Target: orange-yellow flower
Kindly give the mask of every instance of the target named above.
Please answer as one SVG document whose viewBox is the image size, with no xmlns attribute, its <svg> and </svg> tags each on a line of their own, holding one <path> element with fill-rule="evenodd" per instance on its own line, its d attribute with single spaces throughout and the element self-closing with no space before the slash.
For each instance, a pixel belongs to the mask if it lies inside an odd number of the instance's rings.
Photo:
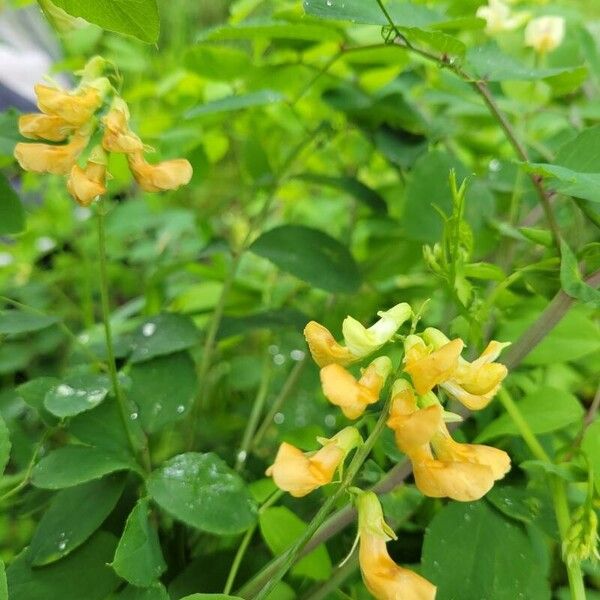
<svg viewBox="0 0 600 600">
<path fill-rule="evenodd" d="M 438 382 L 443 389 L 471 410 L 479 410 L 487 406 L 494 396 L 508 372 L 505 366 L 494 361 L 509 343 L 491 341 L 477 360 L 469 362 L 459 357 L 455 369 Z M 423 332 L 422 337 L 433 349 L 432 356 L 447 349 L 452 342 L 439 330 L 432 328 L 428 328 Z"/>
<path fill-rule="evenodd" d="M 62 145 L 51 145 L 39 143 L 21 143 L 16 144 L 14 154 L 20 165 L 24 170 L 39 173 L 49 173 L 63 175 L 69 173 L 76 160 L 87 144 L 88 140 L 88 136 L 83 134 L 75 134 L 71 139 L 69 143 Z"/>
<path fill-rule="evenodd" d="M 102 120 L 105 129 L 102 143 L 105 150 L 112 152 L 126 153 L 139 152 L 143 149 L 143 144 L 139 137 L 129 129 L 129 111 L 126 103 L 120 98 L 115 98 L 109 112 Z"/>
<path fill-rule="evenodd" d="M 87 86 L 83 89 L 72 92 L 40 84 L 36 84 L 34 89 L 38 99 L 38 106 L 44 114 L 58 116 L 72 125 L 81 126 L 91 119 L 92 116 L 102 103 L 102 96 L 99 90 L 91 86 Z"/>
<path fill-rule="evenodd" d="M 92 152 L 84 169 L 76 164 L 72 167 L 70 175 L 67 184 L 67 188 L 72 197 L 82 206 L 89 206 L 94 199 L 102 195 L 106 192 L 105 179 L 106 181 L 106 158 L 101 148 L 95 148 Z"/>
<path fill-rule="evenodd" d="M 464 346 L 464 342 L 459 339 L 452 340 L 436 349 L 425 343 L 421 337 L 414 335 L 408 335 L 405 341 L 405 360 L 404 370 L 410 374 L 416 391 L 420 395 L 425 394 L 441 383 L 449 379 L 458 367 L 460 354 Z"/>
<path fill-rule="evenodd" d="M 152 192 L 156 192 L 176 189 L 182 185 L 189 183 L 193 173 L 191 164 L 185 159 L 176 159 L 164 161 L 156 164 L 150 164 L 146 162 L 141 151 L 138 151 L 128 154 L 128 162 L 131 170 L 137 182 L 144 191 Z"/>
<path fill-rule="evenodd" d="M 420 409 L 417 404 L 417 399 L 411 386 L 404 380 L 397 380 L 392 387 L 392 401 L 387 426 L 394 430 L 396 443 L 400 450 L 408 454 L 413 447 L 427 444 L 438 430 L 442 421 L 443 410 L 439 403 L 435 403 Z"/>
<path fill-rule="evenodd" d="M 24 114 L 19 117 L 19 131 L 25 137 L 32 139 L 41 139 L 56 142 L 64 141 L 74 130 L 75 126 L 69 123 L 59 116 L 34 113 L 32 114 Z"/>
<path fill-rule="evenodd" d="M 379 400 L 379 396 L 392 367 L 390 360 L 386 355 L 373 360 L 362 373 L 358 380 L 343 367 L 337 364 L 331 364 L 321 369 L 320 376 L 324 394 L 331 403 L 340 407 L 345 416 L 350 419 L 355 419 L 361 416 L 369 405 L 375 403 Z"/>
<path fill-rule="evenodd" d="M 346 348 L 337 342 L 329 330 L 322 325 L 314 321 L 310 321 L 306 326 L 304 330 L 304 334 L 312 356 L 319 367 L 324 367 L 331 364 L 346 366 L 359 359 Z"/>
<path fill-rule="evenodd" d="M 357 499 L 357 506 L 359 518 L 359 563 L 364 583 L 371 594 L 378 600 L 434 600 L 436 593 L 436 586 L 412 571 L 399 566 L 392 560 L 387 551 L 386 542 L 396 537 L 392 529 L 385 523 L 381 506 L 377 497 L 373 492 L 361 492 Z"/>
<path fill-rule="evenodd" d="M 347 316 L 342 323 L 342 329 L 345 345 L 339 344 L 328 329 L 314 321 L 309 322 L 303 331 L 313 358 L 320 368 L 332 364 L 346 366 L 369 355 L 391 340 L 398 329 L 412 314 L 412 308 L 406 303 L 400 303 L 386 311 L 378 311 L 379 320 L 368 329 L 351 316 Z"/>
<path fill-rule="evenodd" d="M 266 472 L 267 476 L 272 476 L 275 483 L 280 489 L 288 492 L 295 497 L 303 497 L 318 488 L 331 482 L 336 471 L 341 467 L 348 453 L 362 441 L 360 435 L 354 427 L 347 427 L 330 439 L 318 438 L 323 447 L 314 453 L 305 453 L 294 446 L 285 442 L 281 444 L 273 464 Z"/>
</svg>

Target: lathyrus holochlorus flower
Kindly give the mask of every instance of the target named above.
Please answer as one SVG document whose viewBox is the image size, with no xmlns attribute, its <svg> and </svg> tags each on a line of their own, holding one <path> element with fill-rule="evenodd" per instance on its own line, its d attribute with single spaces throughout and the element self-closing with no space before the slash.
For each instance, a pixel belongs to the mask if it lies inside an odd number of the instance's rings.
<svg viewBox="0 0 600 600">
<path fill-rule="evenodd" d="M 513 13 L 504 0 L 488 0 L 488 5 L 480 6 L 476 12 L 476 16 L 485 20 L 486 24 L 485 32 L 491 35 L 516 29 L 524 23 L 527 18 L 527 13 Z"/>
<path fill-rule="evenodd" d="M 149 192 L 157 192 L 176 189 L 183 185 L 187 184 L 191 179 L 193 172 L 191 164 L 185 159 L 175 159 L 163 161 L 156 164 L 150 164 L 144 159 L 142 151 L 139 151 L 128 154 L 128 163 L 136 181 L 143 190 Z"/>
<path fill-rule="evenodd" d="M 32 139 L 45 140 L 55 142 L 59 142 L 63 141 L 75 130 L 76 126 L 55 115 L 50 115 L 34 113 L 32 114 L 24 114 L 19 117 L 19 131 L 25 137 Z"/>
<path fill-rule="evenodd" d="M 343 469 L 344 461 L 349 453 L 363 442 L 357 429 L 353 427 L 346 427 L 331 438 L 317 438 L 322 447 L 318 451 L 305 453 L 289 443 L 283 442 L 280 446 L 273 465 L 267 469 L 266 474 L 272 477 L 276 485 L 282 490 L 288 492 L 295 497 L 303 497 L 320 487 L 332 482 L 335 471 Z"/>
<path fill-rule="evenodd" d="M 107 158 L 105 153 L 100 146 L 96 146 L 90 154 L 84 169 L 75 163 L 71 169 L 67 185 L 67 190 L 78 203 L 83 206 L 89 206 L 94 199 L 102 195 L 106 192 L 106 168 Z"/>
<path fill-rule="evenodd" d="M 543 16 L 531 20 L 528 24 L 525 30 L 525 45 L 531 47 L 539 54 L 545 54 L 555 49 L 562 43 L 565 33 L 565 21 L 563 17 L 557 16 Z"/>
<path fill-rule="evenodd" d="M 68 143 L 60 145 L 52 145 L 40 143 L 18 143 L 15 147 L 14 156 L 24 170 L 37 173 L 47 173 L 61 175 L 67 175 L 89 142 L 89 132 L 79 131 L 72 136 Z"/>
<path fill-rule="evenodd" d="M 396 537 L 393 531 L 385 522 L 381 506 L 377 496 L 372 492 L 359 492 L 356 501 L 359 523 L 359 563 L 363 580 L 370 593 L 378 600 L 434 600 L 436 593 L 436 586 L 424 578 L 412 571 L 399 566 L 392 560 L 387 551 L 386 542 Z"/>
<path fill-rule="evenodd" d="M 346 366 L 363 358 L 377 350 L 391 339 L 399 328 L 412 314 L 412 308 L 406 303 L 400 303 L 388 310 L 378 312 L 379 320 L 369 328 L 365 328 L 362 324 L 349 315 L 343 320 L 342 328 L 345 345 L 339 344 L 328 329 L 314 321 L 309 322 L 305 328 L 304 332 L 312 357 L 320 368 L 332 364 Z"/>
<path fill-rule="evenodd" d="M 495 481 L 503 477 L 510 468 L 510 457 L 503 451 L 495 448 L 482 445 L 458 443 L 452 439 L 445 424 L 443 410 L 431 393 L 419 399 L 425 406 L 419 406 L 415 395 L 405 382 L 400 383 L 396 382 L 393 391 L 393 403 L 387 425 L 394 430 L 397 445 L 411 459 L 416 486 L 424 495 L 432 497 L 447 497 L 460 501 L 472 501 L 480 498 L 491 489 Z"/>
<path fill-rule="evenodd" d="M 110 110 L 102 120 L 104 128 L 104 134 L 102 140 L 103 149 L 110 152 L 127 153 L 137 152 L 143 150 L 144 145 L 138 136 L 129 129 L 129 118 L 130 118 L 128 106 L 122 98 L 114 97 Z"/>
<path fill-rule="evenodd" d="M 337 364 L 329 364 L 321 369 L 320 376 L 324 395 L 331 403 L 339 407 L 348 419 L 356 419 L 364 413 L 368 405 L 376 403 L 379 399 L 381 391 L 392 368 L 391 360 L 386 356 L 375 358 L 362 372 L 361 377 L 357 379 L 343 367 Z"/>
<path fill-rule="evenodd" d="M 494 362 L 504 348 L 511 344 L 491 341 L 476 360 L 469 362 L 459 356 L 456 368 L 447 378 L 439 381 L 440 386 L 448 393 L 465 406 L 471 410 L 479 410 L 488 405 L 495 395 L 508 372 L 506 366 L 500 363 Z M 432 356 L 442 351 L 453 343 L 440 330 L 429 328 L 422 333 L 423 338 L 433 349 Z"/>
</svg>

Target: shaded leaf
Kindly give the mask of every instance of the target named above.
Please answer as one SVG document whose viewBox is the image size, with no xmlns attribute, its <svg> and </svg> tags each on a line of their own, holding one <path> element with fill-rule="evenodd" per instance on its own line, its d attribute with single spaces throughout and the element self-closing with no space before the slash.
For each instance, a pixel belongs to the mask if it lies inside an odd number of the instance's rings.
<svg viewBox="0 0 600 600">
<path fill-rule="evenodd" d="M 25 213 L 20 199 L 4 175 L 0 172 L 0 235 L 20 233 L 25 227 Z"/>
<path fill-rule="evenodd" d="M 0 335 L 15 335 L 43 330 L 60 321 L 57 317 L 36 314 L 31 312 L 16 310 L 5 311 L 0 313 Z"/>
</svg>

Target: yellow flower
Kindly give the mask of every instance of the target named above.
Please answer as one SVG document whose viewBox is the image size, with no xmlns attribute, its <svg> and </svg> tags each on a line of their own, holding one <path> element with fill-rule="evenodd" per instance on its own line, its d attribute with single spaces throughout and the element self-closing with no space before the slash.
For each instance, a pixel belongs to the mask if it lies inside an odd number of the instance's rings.
<svg viewBox="0 0 600 600">
<path fill-rule="evenodd" d="M 378 349 L 392 338 L 401 325 L 412 316 L 412 310 L 409 304 L 405 303 L 400 303 L 386 311 L 380 311 L 377 313 L 380 318 L 375 324 L 366 329 L 359 321 L 348 315 L 344 320 L 342 326 L 343 337 L 347 347 L 352 354 L 358 357 L 364 357 Z"/>
<path fill-rule="evenodd" d="M 555 49 L 562 43 L 565 33 L 565 21 L 563 17 L 557 16 L 543 16 L 531 20 L 528 24 L 525 30 L 525 45 L 533 48 L 537 53 L 544 54 Z"/>
<path fill-rule="evenodd" d="M 182 185 L 189 183 L 193 173 L 191 164 L 185 159 L 176 159 L 164 161 L 156 164 L 150 164 L 146 162 L 141 151 L 138 151 L 128 154 L 128 162 L 131 170 L 137 182 L 144 191 L 151 192 L 156 192 L 176 189 Z"/>
<path fill-rule="evenodd" d="M 387 426 L 394 430 L 396 443 L 400 450 L 408 454 L 411 448 L 429 443 L 434 434 L 438 431 L 442 418 L 443 411 L 441 405 L 437 402 L 423 408 L 418 407 L 416 397 L 412 388 L 406 380 L 397 380 L 392 387 L 392 401 Z"/>
<path fill-rule="evenodd" d="M 104 149 L 111 152 L 127 153 L 138 152 L 143 149 L 143 144 L 139 137 L 130 130 L 128 125 L 129 117 L 129 111 L 127 105 L 122 99 L 117 97 L 113 101 L 110 111 L 102 120 L 105 130 L 102 142 Z"/>
<path fill-rule="evenodd" d="M 392 367 L 390 359 L 386 356 L 382 356 L 371 362 L 367 368 L 363 371 L 359 380 L 341 366 L 337 364 L 331 364 L 321 369 L 320 376 L 324 394 L 331 403 L 340 407 L 345 416 L 350 419 L 355 419 L 361 416 L 369 405 L 375 403 L 379 400 L 379 396 Z"/>
<path fill-rule="evenodd" d="M 452 340 L 435 349 L 425 343 L 421 337 L 414 335 L 408 335 L 405 342 L 404 370 L 411 375 L 412 381 L 416 391 L 420 395 L 427 393 L 436 386 L 450 378 L 458 366 L 460 354 L 464 346 L 464 342 L 459 339 Z"/>
<path fill-rule="evenodd" d="M 339 344 L 327 328 L 314 321 L 310 321 L 306 326 L 304 330 L 304 334 L 312 356 L 319 367 L 324 367 L 331 364 L 336 364 L 346 366 L 359 359 L 346 348 Z"/>
<path fill-rule="evenodd" d="M 337 469 L 342 467 L 343 462 L 350 451 L 361 443 L 362 439 L 358 431 L 353 427 L 347 427 L 330 439 L 318 438 L 323 447 L 314 453 L 305 453 L 294 446 L 285 442 L 281 444 L 273 465 L 267 469 L 266 476 L 272 476 L 275 483 L 280 489 L 288 492 L 295 497 L 303 497 L 318 488 L 331 482 Z"/>
<path fill-rule="evenodd" d="M 528 14 L 522 13 L 512 14 L 509 6 L 502 0 L 488 0 L 488 5 L 480 6 L 476 12 L 476 16 L 485 20 L 486 24 L 485 32 L 491 35 L 506 31 L 513 30 L 522 25 L 527 18 Z"/>
<path fill-rule="evenodd" d="M 24 114 L 19 117 L 19 131 L 25 137 L 33 139 L 42 139 L 57 142 L 64 141 L 74 130 L 75 126 L 67 122 L 58 116 L 33 113 L 34 114 Z"/>
<path fill-rule="evenodd" d="M 88 136 L 80 133 L 74 135 L 68 143 L 63 145 L 51 145 L 39 143 L 17 143 L 15 147 L 14 154 L 20 165 L 24 170 L 39 173 L 49 173 L 63 175 L 68 174 L 76 160 L 87 144 L 88 140 Z"/>
<path fill-rule="evenodd" d="M 363 492 L 358 495 L 357 502 L 357 507 L 359 518 L 359 563 L 364 583 L 371 594 L 378 600 L 434 600 L 436 593 L 436 586 L 414 572 L 399 566 L 392 560 L 387 551 L 386 542 L 396 537 L 392 529 L 385 523 L 381 506 L 377 497 L 373 492 Z"/>
<path fill-rule="evenodd" d="M 102 96 L 99 90 L 94 87 L 89 86 L 77 91 L 71 92 L 58 88 L 49 87 L 41 84 L 37 84 L 34 89 L 38 99 L 38 106 L 44 114 L 58 116 L 69 123 L 76 126 L 81 126 L 91 119 L 92 116 L 102 103 Z"/>
<path fill-rule="evenodd" d="M 480 410 L 490 403 L 508 372 L 505 365 L 494 362 L 504 348 L 511 344 L 491 341 L 479 357 L 471 363 L 459 357 L 458 365 L 451 375 L 439 383 L 443 389 L 471 410 Z M 440 350 L 448 345 L 449 340 L 440 331 L 430 328 L 423 333 L 423 337 L 436 349 Z"/>
<path fill-rule="evenodd" d="M 102 195 L 106 192 L 105 179 L 106 181 L 106 157 L 101 148 L 97 147 L 92 150 L 86 166 L 83 170 L 79 165 L 75 164 L 72 168 L 67 184 L 67 189 L 73 198 L 82 206 L 89 206 L 94 199 Z"/>
</svg>

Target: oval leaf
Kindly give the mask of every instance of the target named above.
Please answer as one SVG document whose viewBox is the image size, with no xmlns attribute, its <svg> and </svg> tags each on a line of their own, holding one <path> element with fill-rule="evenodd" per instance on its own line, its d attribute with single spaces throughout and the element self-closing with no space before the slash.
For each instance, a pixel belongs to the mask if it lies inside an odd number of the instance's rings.
<svg viewBox="0 0 600 600">
<path fill-rule="evenodd" d="M 319 288 L 332 292 L 353 292 L 360 286 L 360 276 L 357 265 L 348 249 L 337 240 L 319 230 L 297 225 L 285 225 L 270 230 L 258 238 L 250 247 L 251 251 L 269 260 L 281 269 Z"/>
<path fill-rule="evenodd" d="M 178 455 L 168 461 L 159 469 L 153 472 L 147 482 L 147 490 L 159 506 L 172 515 L 191 526 L 212 533 L 226 535 L 240 533 L 252 526 L 256 520 L 257 507 L 241 477 L 228 467 L 226 463 L 213 453 L 202 454 L 190 452 Z"/>
<path fill-rule="evenodd" d="M 46 394 L 44 400 L 44 406 L 52 414 L 60 418 L 71 417 L 96 407 L 105 399 L 111 386 L 109 379 L 106 375 L 101 375 L 90 373 L 85 373 L 72 376 L 52 387 Z"/>
</svg>

